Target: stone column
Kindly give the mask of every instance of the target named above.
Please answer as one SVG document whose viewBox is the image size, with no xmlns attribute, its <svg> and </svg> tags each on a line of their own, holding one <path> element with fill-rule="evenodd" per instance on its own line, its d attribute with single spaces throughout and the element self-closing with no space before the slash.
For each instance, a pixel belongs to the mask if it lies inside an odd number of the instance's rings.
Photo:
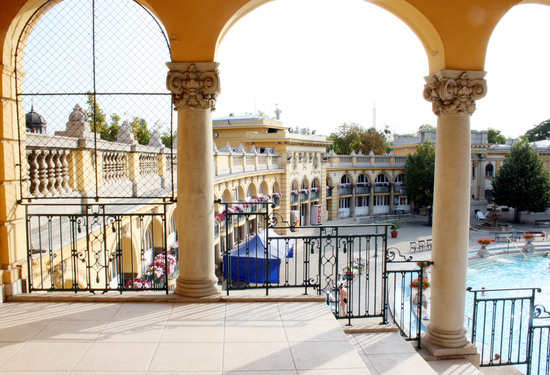
<svg viewBox="0 0 550 375">
<path fill-rule="evenodd" d="M 214 227 L 214 186 L 212 144 L 213 143 L 211 111 L 215 110 L 216 99 L 220 91 L 220 86 L 216 61 L 207 63 L 168 63 L 167 87 L 172 93 L 173 104 L 178 112 L 178 177 L 177 181 L 179 204 L 177 205 L 178 215 L 179 261 L 180 274 L 177 280 L 175 294 L 191 297 L 200 297 L 218 294 L 219 289 L 215 272 Z"/>
<path fill-rule="evenodd" d="M 468 342 L 464 325 L 467 267 L 467 258 L 469 227 L 469 213 L 471 174 L 471 154 L 470 117 L 475 110 L 475 101 L 485 96 L 487 89 L 483 71 L 469 71 L 444 70 L 425 78 L 427 83 L 424 90 L 424 98 L 432 103 L 434 113 L 438 116 L 437 127 L 433 222 L 433 241 L 431 281 L 432 285 L 430 323 L 423 341 L 426 348 L 435 356 L 456 356 L 473 355 L 477 353 L 475 346 Z"/>
</svg>

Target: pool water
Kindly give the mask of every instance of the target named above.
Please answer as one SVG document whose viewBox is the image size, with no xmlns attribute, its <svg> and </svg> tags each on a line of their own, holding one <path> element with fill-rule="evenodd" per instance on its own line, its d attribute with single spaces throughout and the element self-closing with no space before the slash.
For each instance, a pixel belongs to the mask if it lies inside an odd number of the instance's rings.
<svg viewBox="0 0 550 375">
<path fill-rule="evenodd" d="M 550 309 L 550 259 L 542 253 L 536 253 L 525 256 L 521 254 L 502 255 L 476 260 L 469 263 L 467 285 L 475 290 L 483 288 L 488 289 L 525 288 L 541 288 L 542 293 L 535 293 L 535 304 L 542 305 Z M 503 318 L 504 324 L 494 327 L 497 338 L 501 332 L 514 331 L 513 341 L 519 344 L 512 344 L 506 352 L 509 342 L 505 340 L 505 346 L 495 347 L 495 352 L 503 355 L 503 360 L 509 353 L 512 358 L 525 358 L 525 345 L 527 333 L 519 327 L 526 323 L 529 316 L 528 307 L 522 308 L 517 305 L 511 320 L 509 311 L 501 316 L 500 309 L 496 315 Z M 495 292 L 487 293 L 487 297 L 483 297 L 478 294 L 478 298 L 525 296 L 531 295 L 531 291 L 509 291 L 505 292 Z M 491 311 L 497 311 L 490 303 L 486 309 L 487 314 L 486 329 L 486 340 L 491 338 Z M 466 315 L 471 317 L 473 313 L 473 301 L 474 293 L 466 292 Z M 478 349 L 486 362 L 493 354 L 486 350 L 482 353 L 482 345 L 477 341 Z M 533 364 L 535 374 L 537 370 L 538 353 L 534 353 Z M 468 339 L 471 339 L 471 325 L 466 319 L 466 325 L 468 329 Z M 478 319 L 482 319 L 482 312 L 478 312 Z M 519 369 L 525 371 L 525 366 L 518 366 Z M 482 331 L 478 331 L 478 335 L 483 335 Z M 522 346 L 517 342 L 521 340 Z"/>
<path fill-rule="evenodd" d="M 544 305 L 548 310 L 550 307 L 550 258 L 546 257 L 543 253 L 535 253 L 533 254 L 526 254 L 527 258 L 520 254 L 503 255 L 486 258 L 470 262 L 468 268 L 467 286 L 477 289 L 484 287 L 488 289 L 511 288 L 542 288 L 542 293 L 536 293 L 535 303 Z M 466 315 L 471 315 L 473 293 L 467 293 Z"/>
</svg>

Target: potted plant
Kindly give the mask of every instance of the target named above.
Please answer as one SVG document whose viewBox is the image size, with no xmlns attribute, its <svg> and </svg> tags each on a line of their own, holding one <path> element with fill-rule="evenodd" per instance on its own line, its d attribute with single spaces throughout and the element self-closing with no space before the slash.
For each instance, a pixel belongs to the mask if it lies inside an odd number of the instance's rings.
<svg viewBox="0 0 550 375">
<path fill-rule="evenodd" d="M 476 241 L 481 245 L 481 246 L 478 252 L 478 255 L 483 258 L 491 256 L 490 255 L 490 254 L 486 247 L 488 245 L 495 241 L 494 240 L 494 239 L 485 238 L 481 238 Z"/>
<path fill-rule="evenodd" d="M 402 221 L 398 219 L 394 219 L 391 223 L 391 228 L 390 226 L 391 234 L 391 238 L 396 238 L 398 233 L 397 229 L 404 227 Z"/>
</svg>

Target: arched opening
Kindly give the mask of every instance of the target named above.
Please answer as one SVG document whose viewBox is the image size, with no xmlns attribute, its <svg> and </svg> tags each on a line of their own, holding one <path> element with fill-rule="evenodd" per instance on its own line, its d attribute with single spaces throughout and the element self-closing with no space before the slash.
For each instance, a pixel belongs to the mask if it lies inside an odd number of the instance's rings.
<svg viewBox="0 0 550 375">
<path fill-rule="evenodd" d="M 367 175 L 362 172 L 357 178 L 355 190 L 356 197 L 355 200 L 355 212 L 357 216 L 364 216 L 369 214 L 369 205 L 370 191 L 371 187 Z"/>
</svg>

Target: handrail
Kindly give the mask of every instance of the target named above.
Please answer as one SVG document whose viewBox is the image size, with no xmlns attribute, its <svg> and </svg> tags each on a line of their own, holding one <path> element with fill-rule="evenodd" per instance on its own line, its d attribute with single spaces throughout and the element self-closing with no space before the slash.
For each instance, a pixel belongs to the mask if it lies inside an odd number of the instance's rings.
<svg viewBox="0 0 550 375">
<path fill-rule="evenodd" d="M 516 249 L 519 249 L 518 250 L 526 259 L 528 258 L 521 250 L 521 248 L 520 250 L 518 246 L 517 248 L 517 244 L 516 246 L 515 243 L 510 240 L 510 237 L 505 237 L 510 243 L 516 247 Z"/>
</svg>

